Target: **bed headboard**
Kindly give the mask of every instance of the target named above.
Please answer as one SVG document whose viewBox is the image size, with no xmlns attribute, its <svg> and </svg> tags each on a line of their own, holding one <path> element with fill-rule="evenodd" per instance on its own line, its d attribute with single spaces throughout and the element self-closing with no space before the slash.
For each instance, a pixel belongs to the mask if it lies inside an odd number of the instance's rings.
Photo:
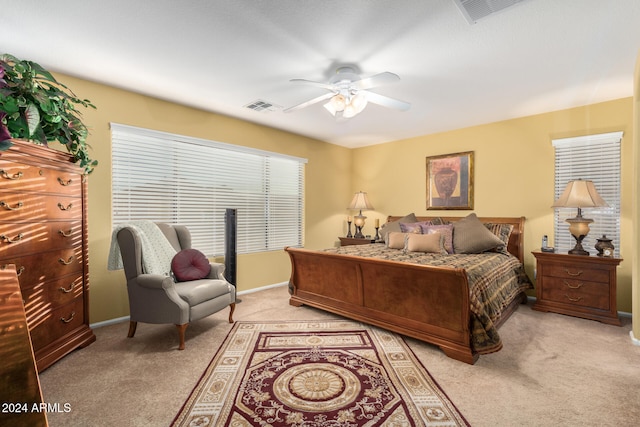
<svg viewBox="0 0 640 427">
<path fill-rule="evenodd" d="M 513 225 L 513 230 L 510 237 L 507 249 L 510 253 L 517 257 L 524 264 L 524 227 L 525 217 L 478 217 L 481 222 L 486 223 L 490 223 L 509 224 Z M 431 217 L 421 216 L 417 216 L 416 218 L 419 222 L 432 220 L 439 218 L 445 221 L 455 222 L 465 217 L 453 217 L 435 216 Z M 387 216 L 387 222 L 397 221 L 405 216 Z"/>
</svg>

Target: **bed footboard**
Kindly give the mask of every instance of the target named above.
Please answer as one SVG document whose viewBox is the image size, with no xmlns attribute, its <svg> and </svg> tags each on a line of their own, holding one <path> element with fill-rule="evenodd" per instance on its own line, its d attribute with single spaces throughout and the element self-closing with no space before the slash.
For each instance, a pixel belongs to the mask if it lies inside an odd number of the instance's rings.
<svg viewBox="0 0 640 427">
<path fill-rule="evenodd" d="M 479 356 L 471 349 L 469 287 L 464 270 L 410 264 L 352 256 L 340 255 L 289 247 L 284 250 L 289 254 L 292 264 L 292 272 L 289 284 L 290 304 L 297 306 L 305 304 L 355 320 L 370 324 L 437 345 L 450 357 L 471 364 L 475 363 Z"/>
</svg>

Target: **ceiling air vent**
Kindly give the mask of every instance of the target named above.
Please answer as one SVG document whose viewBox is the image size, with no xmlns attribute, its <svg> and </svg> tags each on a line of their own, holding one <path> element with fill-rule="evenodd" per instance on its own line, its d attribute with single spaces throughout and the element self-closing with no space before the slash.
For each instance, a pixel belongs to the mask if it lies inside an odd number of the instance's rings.
<svg viewBox="0 0 640 427">
<path fill-rule="evenodd" d="M 529 0 L 453 0 L 456 5 L 470 24 L 474 24 L 479 20 L 523 2 L 528 1 Z"/>
<path fill-rule="evenodd" d="M 270 102 L 262 100 L 257 100 L 244 106 L 246 108 L 259 112 L 272 112 L 282 108 L 281 106 L 278 106 Z"/>
</svg>

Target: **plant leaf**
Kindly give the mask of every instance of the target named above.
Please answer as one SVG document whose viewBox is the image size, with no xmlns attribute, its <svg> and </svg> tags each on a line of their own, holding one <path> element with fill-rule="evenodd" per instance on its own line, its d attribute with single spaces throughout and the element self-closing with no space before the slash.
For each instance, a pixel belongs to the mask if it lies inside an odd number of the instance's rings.
<svg viewBox="0 0 640 427">
<path fill-rule="evenodd" d="M 40 123 L 40 115 L 38 109 L 34 104 L 30 103 L 26 107 L 24 114 L 28 125 L 29 135 L 32 136 L 34 135 Z"/>
</svg>

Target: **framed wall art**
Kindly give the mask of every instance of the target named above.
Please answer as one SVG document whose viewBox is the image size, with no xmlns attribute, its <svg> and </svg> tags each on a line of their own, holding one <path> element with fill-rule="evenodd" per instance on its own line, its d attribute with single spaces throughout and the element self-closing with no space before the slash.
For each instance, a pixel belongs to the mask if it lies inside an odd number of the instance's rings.
<svg viewBox="0 0 640 427">
<path fill-rule="evenodd" d="M 473 210 L 473 173 L 474 169 L 473 152 L 461 152 L 443 155 L 426 157 L 426 166 L 427 210 Z"/>
</svg>

